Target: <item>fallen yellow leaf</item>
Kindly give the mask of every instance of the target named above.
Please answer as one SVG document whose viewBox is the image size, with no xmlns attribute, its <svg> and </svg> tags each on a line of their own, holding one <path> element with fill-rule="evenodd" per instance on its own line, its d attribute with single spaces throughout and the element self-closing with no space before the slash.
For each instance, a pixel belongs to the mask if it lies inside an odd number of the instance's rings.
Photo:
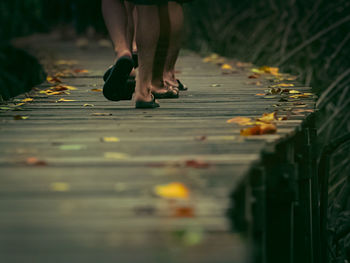
<svg viewBox="0 0 350 263">
<path fill-rule="evenodd" d="M 96 105 L 92 104 L 84 104 L 83 107 L 94 107 Z"/>
<path fill-rule="evenodd" d="M 263 66 L 264 67 L 260 67 L 259 70 L 265 73 L 275 75 L 273 76 L 277 76 L 281 75 L 279 73 L 279 68 L 275 67 Z"/>
<path fill-rule="evenodd" d="M 77 100 L 71 100 L 62 98 L 56 101 L 57 103 L 62 102 L 73 102 Z"/>
<path fill-rule="evenodd" d="M 78 61 L 74 60 L 59 60 L 54 63 L 57 65 L 65 65 L 70 66 L 78 64 Z"/>
<path fill-rule="evenodd" d="M 120 142 L 120 139 L 116 137 L 103 137 L 101 140 L 104 142 Z"/>
<path fill-rule="evenodd" d="M 57 192 L 66 192 L 70 190 L 70 185 L 67 183 L 59 182 L 55 182 L 50 185 L 51 190 Z"/>
<path fill-rule="evenodd" d="M 231 119 L 230 119 L 225 122 L 230 123 L 236 123 L 240 125 L 250 125 L 252 120 L 250 119 L 252 118 L 242 117 L 236 117 Z"/>
<path fill-rule="evenodd" d="M 266 123 L 268 123 L 272 122 L 277 119 L 276 117 L 276 113 L 274 112 L 272 113 L 268 113 L 262 114 L 264 115 L 256 120 Z"/>
<path fill-rule="evenodd" d="M 292 94 L 300 94 L 300 92 L 296 90 L 290 90 L 289 93 Z"/>
<path fill-rule="evenodd" d="M 16 120 L 25 120 L 29 118 L 30 117 L 26 116 L 17 115 L 13 117 L 15 121 Z"/>
<path fill-rule="evenodd" d="M 27 99 L 23 99 L 22 102 L 31 102 L 35 100 L 32 98 L 25 98 Z"/>
<path fill-rule="evenodd" d="M 294 87 L 295 85 L 291 83 L 281 83 L 279 84 L 273 85 L 270 87 Z"/>
<path fill-rule="evenodd" d="M 231 65 L 227 64 L 223 64 L 221 67 L 221 69 L 226 70 L 232 70 L 233 68 Z"/>
<path fill-rule="evenodd" d="M 155 186 L 154 190 L 155 194 L 159 196 L 164 198 L 175 199 L 188 199 L 190 195 L 190 191 L 189 190 L 184 184 L 178 182 L 174 182 L 166 185 L 159 185 Z"/>
<path fill-rule="evenodd" d="M 206 63 L 211 62 L 218 59 L 219 57 L 219 55 L 215 53 L 212 53 L 212 54 L 204 58 L 203 61 L 204 62 Z"/>
</svg>

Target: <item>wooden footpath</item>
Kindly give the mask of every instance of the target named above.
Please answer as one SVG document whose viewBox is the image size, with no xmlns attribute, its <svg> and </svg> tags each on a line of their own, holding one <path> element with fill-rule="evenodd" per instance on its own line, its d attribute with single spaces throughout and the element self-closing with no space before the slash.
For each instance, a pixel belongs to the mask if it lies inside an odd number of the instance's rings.
<svg viewBox="0 0 350 263">
<path fill-rule="evenodd" d="M 198 55 L 185 51 L 178 63 L 179 76 L 190 90 L 181 93 L 180 99 L 160 100 L 161 108 L 154 110 L 135 110 L 132 102 L 110 102 L 103 97 L 101 92 L 91 91 L 102 87 L 102 75 L 113 58 L 111 51 L 93 43 L 86 49 L 78 49 L 73 43 L 50 41 L 35 43 L 34 48 L 64 67 L 74 60 L 79 64 L 69 68 L 89 70 L 87 74 L 76 69 L 75 76 L 61 76 L 62 84 L 76 87 L 70 94 L 50 95 L 39 92 L 55 85 L 45 83 L 26 96 L 34 99 L 18 107 L 11 103 L 1 105 L 0 119 L 0 258 L 3 263 L 110 262 L 221 262 L 249 262 L 251 253 L 249 238 L 236 229 L 234 223 L 227 215 L 229 209 L 235 209 L 230 196 L 245 179 L 250 170 L 261 161 L 261 152 L 285 137 L 292 136 L 309 113 L 299 113 L 289 116 L 287 120 L 276 121 L 278 130 L 276 134 L 244 137 L 240 135 L 241 126 L 225 121 L 238 116 L 255 118 L 278 109 L 280 118 L 286 116 L 296 104 L 291 102 L 280 102 L 279 96 L 266 98 L 255 94 L 263 93 L 270 81 L 262 78 L 262 86 L 253 85 L 248 77 L 252 73 L 246 69 L 232 74 L 223 74 L 219 66 L 209 63 L 203 63 Z M 190 190 L 190 199 L 168 199 L 156 194 L 155 187 L 179 181 Z M 313 108 L 314 99 L 304 99 L 303 103 L 309 108 Z M 302 92 L 310 92 L 308 87 L 293 87 Z M 17 104 L 27 97 L 23 95 L 14 99 Z M 63 98 L 68 101 L 56 102 Z"/>
</svg>

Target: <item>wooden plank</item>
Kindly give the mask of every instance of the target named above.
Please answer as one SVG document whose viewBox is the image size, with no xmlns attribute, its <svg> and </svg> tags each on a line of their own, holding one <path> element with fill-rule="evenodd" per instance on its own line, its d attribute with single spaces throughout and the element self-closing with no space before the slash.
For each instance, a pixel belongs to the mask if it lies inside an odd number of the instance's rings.
<svg viewBox="0 0 350 263">
<path fill-rule="evenodd" d="M 234 226 L 226 215 L 228 209 L 235 209 L 229 194 L 245 179 L 252 166 L 260 162 L 260 154 L 266 146 L 273 147 L 274 143 L 294 134 L 306 116 L 306 112 L 289 116 L 288 121 L 277 121 L 278 134 L 246 137 L 240 137 L 241 125 L 225 123 L 228 119 L 238 116 L 256 118 L 267 112 L 277 111 L 280 117 L 287 116 L 300 100 L 280 101 L 279 97 L 268 99 L 255 95 L 263 92 L 272 83 L 268 80 L 261 80 L 262 86 L 253 85 L 248 77 L 252 72 L 244 71 L 233 74 L 223 75 L 221 69 L 215 65 L 202 63 L 196 54 L 185 52 L 178 64 L 181 80 L 189 86 L 189 91 L 182 92 L 179 100 L 161 100 L 161 108 L 154 110 L 135 110 L 132 101 L 114 103 L 105 100 L 101 93 L 91 91 L 92 88 L 101 88 L 103 84 L 101 77 L 113 58 L 111 49 L 104 49 L 92 42 L 88 50 L 80 50 L 72 43 L 48 39 L 30 44 L 41 52 L 54 52 L 57 59 L 78 60 L 74 68 L 89 69 L 89 74 L 62 78 L 64 84 L 78 87 L 71 94 L 62 96 L 46 96 L 33 91 L 29 94 L 35 101 L 22 106 L 20 111 L 0 111 L 0 257 L 5 262 L 156 262 L 222 262 L 245 263 L 249 261 L 249 243 L 234 231 Z M 154 186 L 180 181 L 189 188 L 191 195 L 188 200 L 170 200 L 158 197 L 154 192 Z M 47 162 L 44 167 L 28 166 L 27 157 L 36 157 Z M 186 164 L 190 159 L 207 163 L 208 167 L 197 169 Z M 314 98 L 301 99 L 304 104 L 302 109 L 314 109 Z M 296 85 L 292 88 L 302 92 L 310 92 L 310 88 L 294 82 L 288 82 Z M 83 145 L 81 150 L 62 150 L 61 145 Z M 101 137 L 119 137 L 119 143 L 103 143 Z M 69 187 L 60 192 L 52 186 L 58 182 Z M 190 216 L 176 214 L 180 208 L 190 209 Z M 76 101 L 60 103 L 54 102 L 62 97 Z M 16 115 L 29 116 L 27 120 L 13 120 Z M 111 116 L 92 116 L 99 112 L 111 113 Z M 45 83 L 38 88 L 45 89 L 52 85 Z M 86 103 L 95 104 L 92 108 L 82 107 Z M 108 158 L 108 153 L 117 153 L 114 158 Z M 15 99 L 19 102 L 26 97 L 22 95 Z"/>
</svg>

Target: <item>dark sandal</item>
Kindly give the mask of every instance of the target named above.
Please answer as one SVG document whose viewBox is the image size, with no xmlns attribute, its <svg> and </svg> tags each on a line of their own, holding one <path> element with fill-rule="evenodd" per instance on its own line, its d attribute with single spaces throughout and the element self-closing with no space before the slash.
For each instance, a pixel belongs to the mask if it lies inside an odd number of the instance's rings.
<svg viewBox="0 0 350 263">
<path fill-rule="evenodd" d="M 153 95 L 153 100 L 148 102 L 142 101 L 136 101 L 136 103 L 135 108 L 140 109 L 149 109 L 156 108 L 160 107 L 159 103 L 157 103 L 154 96 Z"/>
<path fill-rule="evenodd" d="M 167 91 L 165 93 L 161 93 L 153 92 L 152 93 L 156 99 L 164 99 L 179 98 L 179 92 L 173 89 L 171 89 L 168 87 L 167 86 Z"/>
<path fill-rule="evenodd" d="M 135 70 L 138 66 L 138 54 L 134 52 L 132 54 L 132 58 L 134 65 Z M 103 76 L 103 80 L 106 81 L 111 72 L 111 71 L 113 67 L 113 64 L 105 73 Z M 135 81 L 135 76 L 129 76 L 129 79 L 134 79 Z"/>
<path fill-rule="evenodd" d="M 106 81 L 110 74 L 113 67 L 112 65 L 108 70 L 107 68 L 107 70 L 103 76 L 103 80 Z M 134 76 L 130 76 L 129 74 L 128 78 L 128 82 L 130 80 L 134 80 L 135 82 L 136 77 Z"/>
<path fill-rule="evenodd" d="M 133 61 L 130 57 L 126 56 L 119 58 L 115 65 L 111 68 L 108 76 L 103 87 L 103 95 L 109 100 L 114 101 L 125 100 L 129 100 L 132 98 L 133 90 L 128 87 L 130 87 L 127 83 L 128 77 L 134 66 Z"/>
<path fill-rule="evenodd" d="M 180 81 L 181 80 L 177 79 L 178 85 L 179 85 L 178 88 L 180 91 L 186 91 L 189 89 L 183 85 Z"/>
</svg>

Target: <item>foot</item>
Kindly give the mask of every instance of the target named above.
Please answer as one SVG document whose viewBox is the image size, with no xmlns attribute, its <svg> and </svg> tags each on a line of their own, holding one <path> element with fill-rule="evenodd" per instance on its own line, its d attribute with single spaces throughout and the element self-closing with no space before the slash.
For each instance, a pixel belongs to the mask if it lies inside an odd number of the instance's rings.
<svg viewBox="0 0 350 263">
<path fill-rule="evenodd" d="M 153 88 L 152 90 L 152 94 L 153 94 L 155 98 L 159 99 L 172 98 L 179 98 L 179 91 L 176 87 L 166 86 L 167 87 L 157 88 L 158 89 Z"/>
<path fill-rule="evenodd" d="M 143 96 L 137 96 L 136 94 L 135 99 L 136 103 L 135 104 L 135 108 L 141 109 L 145 109 L 156 108 L 160 107 L 160 106 L 158 102 L 152 94 L 151 93 L 150 98 L 146 98 Z"/>
<path fill-rule="evenodd" d="M 178 90 L 182 91 L 186 91 L 187 89 L 187 87 L 182 84 L 180 80 L 175 78 L 175 75 L 171 74 L 164 74 L 164 81 L 165 85 L 174 87 L 178 88 Z"/>
</svg>

